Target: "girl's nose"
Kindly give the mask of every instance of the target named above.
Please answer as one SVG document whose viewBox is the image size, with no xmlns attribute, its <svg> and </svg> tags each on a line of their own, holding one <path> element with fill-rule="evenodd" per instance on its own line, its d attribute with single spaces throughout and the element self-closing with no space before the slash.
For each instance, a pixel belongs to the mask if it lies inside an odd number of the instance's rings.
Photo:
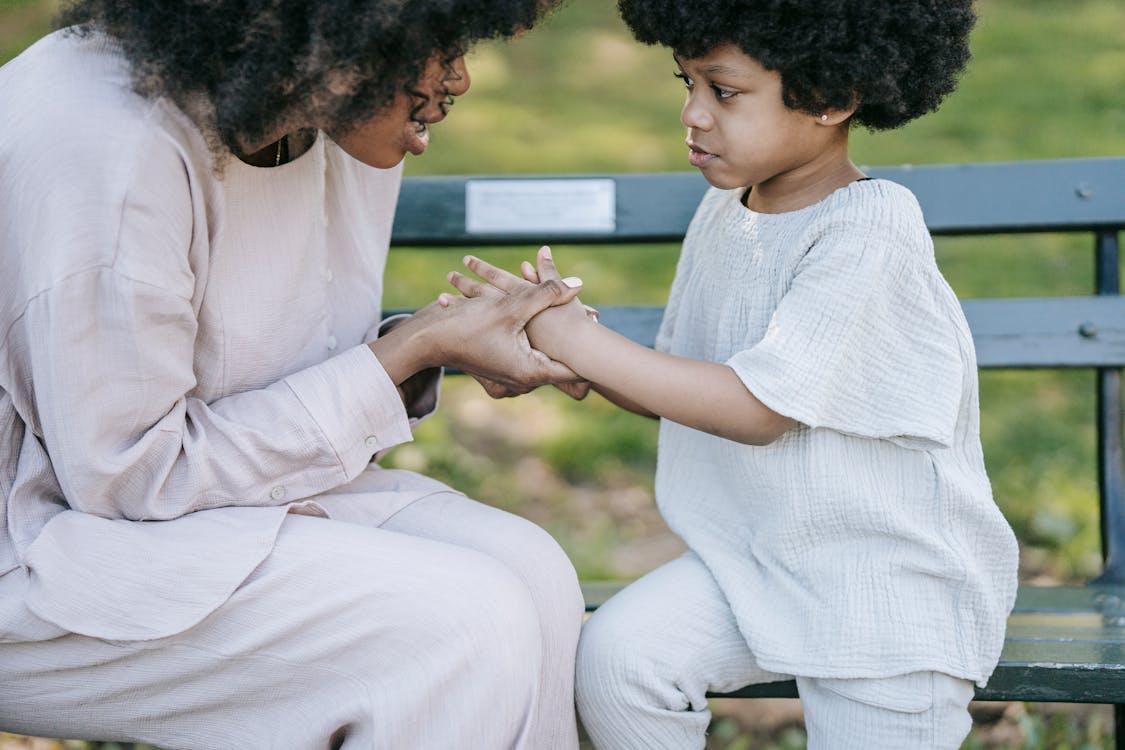
<svg viewBox="0 0 1125 750">
<path fill-rule="evenodd" d="M 681 113 L 681 120 L 682 124 L 689 128 L 704 130 L 710 129 L 713 123 L 713 119 L 710 113 L 704 105 L 695 96 L 694 98 L 690 92 L 687 97 Z"/>
</svg>

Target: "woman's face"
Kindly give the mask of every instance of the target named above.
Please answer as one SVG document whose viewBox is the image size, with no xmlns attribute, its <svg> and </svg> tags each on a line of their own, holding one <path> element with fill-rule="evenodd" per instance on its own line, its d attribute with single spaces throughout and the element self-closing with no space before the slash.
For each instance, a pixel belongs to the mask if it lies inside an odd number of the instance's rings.
<svg viewBox="0 0 1125 750">
<path fill-rule="evenodd" d="M 347 154 L 372 167 L 387 168 L 397 165 L 408 153 L 419 155 L 425 151 L 429 138 L 428 126 L 444 119 L 449 107 L 449 97 L 463 95 L 470 88 L 470 78 L 463 56 L 451 59 L 436 55 L 430 60 L 422 77 L 416 87 L 417 95 L 401 91 L 388 107 L 380 111 L 370 120 L 358 126 L 336 141 Z"/>
</svg>

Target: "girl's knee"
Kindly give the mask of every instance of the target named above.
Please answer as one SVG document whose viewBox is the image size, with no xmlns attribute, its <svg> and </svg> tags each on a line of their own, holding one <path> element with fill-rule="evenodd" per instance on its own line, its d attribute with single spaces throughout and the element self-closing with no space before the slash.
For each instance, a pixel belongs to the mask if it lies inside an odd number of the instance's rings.
<svg viewBox="0 0 1125 750">
<path fill-rule="evenodd" d="M 636 641 L 636 629 L 623 619 L 615 617 L 608 611 L 601 610 L 594 613 L 582 628 L 578 646 L 576 672 L 576 689 L 580 696 L 596 693 L 603 696 L 630 690 L 629 684 L 650 684 L 655 680 L 657 669 L 650 651 Z"/>
</svg>

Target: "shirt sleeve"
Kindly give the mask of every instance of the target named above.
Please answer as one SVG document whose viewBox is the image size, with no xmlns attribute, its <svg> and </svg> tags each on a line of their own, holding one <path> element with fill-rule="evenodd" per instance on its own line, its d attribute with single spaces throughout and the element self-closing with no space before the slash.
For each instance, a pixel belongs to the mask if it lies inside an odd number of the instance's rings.
<svg viewBox="0 0 1125 750">
<path fill-rule="evenodd" d="M 775 411 L 813 428 L 823 427 L 864 437 L 892 439 L 913 447 L 950 446 L 960 406 L 964 367 L 960 338 L 954 317 L 956 300 L 935 269 L 925 271 L 933 256 L 924 226 L 907 231 L 881 231 L 855 221 L 823 230 L 800 262 L 791 285 L 778 304 L 764 336 L 727 360 L 756 398 Z"/>
<path fill-rule="evenodd" d="M 162 520 L 213 507 L 279 505 L 321 493 L 351 480 L 365 468 L 378 451 L 412 439 L 407 415 L 394 384 L 367 345 L 360 345 L 264 386 L 205 402 L 195 396 L 194 355 L 197 329 L 194 288 L 201 281 L 188 257 L 192 234 L 201 230 L 190 208 L 194 201 L 183 163 L 157 139 L 139 160 L 128 188 L 115 199 L 91 189 L 56 218 L 54 230 L 42 232 L 41 256 L 61 257 L 70 268 L 33 296 L 7 335 L 19 383 L 14 397 L 46 449 L 66 502 L 73 508 L 108 518 Z"/>
</svg>

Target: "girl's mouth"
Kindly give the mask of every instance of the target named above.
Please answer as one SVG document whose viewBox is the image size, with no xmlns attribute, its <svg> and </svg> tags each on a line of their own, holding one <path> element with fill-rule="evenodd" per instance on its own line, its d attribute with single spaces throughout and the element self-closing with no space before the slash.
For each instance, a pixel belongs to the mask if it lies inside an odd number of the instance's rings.
<svg viewBox="0 0 1125 750">
<path fill-rule="evenodd" d="M 689 149 L 689 161 L 692 166 L 699 168 L 704 166 L 714 159 L 719 157 L 698 147 L 691 143 L 688 143 Z"/>
</svg>

